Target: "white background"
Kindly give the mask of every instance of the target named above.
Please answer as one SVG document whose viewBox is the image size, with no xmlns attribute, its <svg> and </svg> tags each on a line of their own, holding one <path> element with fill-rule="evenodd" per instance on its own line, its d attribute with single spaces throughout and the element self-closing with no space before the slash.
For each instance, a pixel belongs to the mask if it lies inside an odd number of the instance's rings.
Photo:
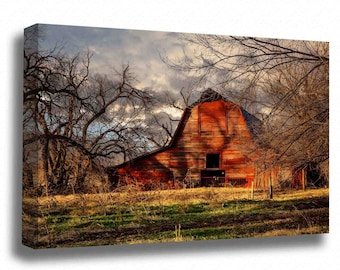
<svg viewBox="0 0 340 270">
<path fill-rule="evenodd" d="M 222 0 L 182 0 L 168 1 L 146 0 L 121 0 L 117 1 L 93 0 L 39 0 L 35 1 L 3 0 L 0 4 L 1 39 L 0 55 L 1 146 L 0 223 L 1 234 L 0 241 L 0 269 L 173 269 L 338 269 L 340 264 L 339 209 L 340 199 L 338 154 L 339 150 L 337 127 L 339 123 L 339 60 L 340 45 L 339 41 L 340 11 L 336 1 L 318 0 L 283 0 L 279 1 L 269 0 L 238 0 L 234 1 Z M 76 248 L 41 250 L 34 250 L 21 246 L 21 207 L 21 152 L 22 56 L 23 28 L 36 23 L 42 23 L 168 31 L 225 34 L 330 41 L 331 53 L 331 133 L 330 162 L 331 176 L 330 233 L 325 235 L 316 235 L 293 237 L 277 237 L 257 239 L 243 239 L 212 241 L 205 241 L 190 243 Z"/>
</svg>

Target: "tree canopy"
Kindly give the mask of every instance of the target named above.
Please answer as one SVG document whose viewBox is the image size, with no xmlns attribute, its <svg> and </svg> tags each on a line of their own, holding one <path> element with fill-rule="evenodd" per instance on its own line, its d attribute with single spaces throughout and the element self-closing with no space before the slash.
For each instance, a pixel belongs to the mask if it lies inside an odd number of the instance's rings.
<svg viewBox="0 0 340 270">
<path fill-rule="evenodd" d="M 329 42 L 305 41 L 247 37 L 227 36 L 193 34 L 188 36 L 183 36 L 193 49 L 176 58 L 170 58 L 163 55 L 163 60 L 172 68 L 183 71 L 197 78 L 197 84 L 203 88 L 210 86 L 232 99 L 263 120 L 265 131 L 260 138 L 260 144 L 276 151 L 275 164 L 284 163 L 297 168 L 303 168 L 309 166 L 315 166 L 328 178 L 329 139 Z"/>
<path fill-rule="evenodd" d="M 40 166 L 39 171 L 43 172 L 40 181 L 45 193 L 53 192 L 57 193 L 64 192 L 85 191 L 85 178 L 91 170 L 100 170 L 109 165 L 130 159 L 142 153 L 150 151 L 157 146 L 163 146 L 167 141 L 169 136 L 165 121 L 153 110 L 157 103 L 152 91 L 146 91 L 135 87 L 137 80 L 129 65 L 125 65 L 117 70 L 113 70 L 110 76 L 98 74 L 90 74 L 89 70 L 92 54 L 88 51 L 80 52 L 74 55 L 67 55 L 62 48 L 57 46 L 50 50 L 44 51 L 39 48 L 37 42 L 41 34 L 34 27 L 25 31 L 24 70 L 24 90 L 23 99 L 24 105 L 23 118 L 24 172 L 32 171 L 32 166 Z"/>
</svg>

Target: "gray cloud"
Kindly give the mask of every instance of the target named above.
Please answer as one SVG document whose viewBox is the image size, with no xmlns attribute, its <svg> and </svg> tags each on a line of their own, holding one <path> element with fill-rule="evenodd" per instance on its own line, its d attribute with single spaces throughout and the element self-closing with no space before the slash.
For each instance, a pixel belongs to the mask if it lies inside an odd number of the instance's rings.
<svg viewBox="0 0 340 270">
<path fill-rule="evenodd" d="M 179 73 L 168 68 L 160 59 L 160 54 L 167 54 L 174 56 L 182 52 L 186 45 L 183 41 L 179 39 L 181 33 L 174 33 L 151 31 L 100 28 L 92 27 L 62 26 L 54 25 L 43 25 L 45 37 L 42 43 L 43 48 L 52 47 L 57 43 L 62 43 L 66 51 L 72 54 L 89 49 L 93 54 L 91 62 L 91 72 L 110 75 L 113 71 L 113 68 L 119 69 L 123 64 L 129 64 L 133 71 L 136 75 L 139 82 L 136 87 L 143 88 L 151 88 L 158 91 L 178 91 L 190 83 L 190 79 Z"/>
</svg>

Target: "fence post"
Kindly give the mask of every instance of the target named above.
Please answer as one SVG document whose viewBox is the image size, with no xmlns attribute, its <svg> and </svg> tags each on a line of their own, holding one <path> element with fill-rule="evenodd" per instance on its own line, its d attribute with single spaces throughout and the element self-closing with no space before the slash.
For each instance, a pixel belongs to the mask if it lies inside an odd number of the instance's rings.
<svg viewBox="0 0 340 270">
<path fill-rule="evenodd" d="M 307 169 L 303 168 L 301 172 L 301 176 L 302 180 L 301 178 L 302 182 L 302 189 L 305 190 L 306 180 L 306 175 L 305 170 Z"/>
<path fill-rule="evenodd" d="M 252 180 L 251 189 L 251 198 L 253 201 L 254 197 L 254 180 Z"/>
<path fill-rule="evenodd" d="M 270 168 L 269 177 L 270 182 L 269 193 L 269 198 L 272 199 L 273 199 L 273 192 L 272 181 L 272 177 L 271 170 Z"/>
</svg>

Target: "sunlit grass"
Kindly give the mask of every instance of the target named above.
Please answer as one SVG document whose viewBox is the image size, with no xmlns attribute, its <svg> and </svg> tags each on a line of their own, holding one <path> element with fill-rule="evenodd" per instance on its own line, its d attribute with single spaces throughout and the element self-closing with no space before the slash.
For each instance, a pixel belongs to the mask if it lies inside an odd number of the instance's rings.
<svg viewBox="0 0 340 270">
<path fill-rule="evenodd" d="M 38 199 L 24 198 L 23 209 L 23 216 L 24 230 L 31 232 L 34 228 L 34 218 L 38 226 L 36 242 L 36 247 L 58 247 L 115 244 L 124 244 L 223 239 L 243 237 L 253 237 L 323 233 L 328 233 L 328 189 L 279 191 L 275 191 L 273 200 L 269 200 L 266 191 L 256 190 L 254 199 L 249 198 L 251 194 L 249 189 L 213 188 L 198 188 L 182 190 L 161 190 L 142 192 L 131 192 L 75 195 L 42 197 Z"/>
<path fill-rule="evenodd" d="M 145 191 L 141 192 L 117 192 L 93 194 L 84 194 L 46 196 L 37 198 L 24 198 L 24 201 L 30 204 L 38 203 L 40 206 L 53 207 L 78 207 L 85 203 L 85 207 L 100 207 L 100 204 L 111 203 L 125 204 L 130 203 L 153 205 L 163 204 L 161 205 L 183 204 L 183 203 L 190 204 L 203 203 L 209 201 L 209 203 L 222 203 L 226 201 L 251 199 L 251 190 L 248 188 L 232 188 L 228 187 L 224 188 L 198 188 L 192 189 L 170 190 Z M 329 189 L 325 188 L 323 189 L 297 190 L 281 191 L 274 192 L 274 200 L 279 200 L 296 199 L 310 197 L 328 196 L 329 192 Z M 254 190 L 254 200 L 263 200 L 268 199 L 268 190 Z"/>
</svg>

